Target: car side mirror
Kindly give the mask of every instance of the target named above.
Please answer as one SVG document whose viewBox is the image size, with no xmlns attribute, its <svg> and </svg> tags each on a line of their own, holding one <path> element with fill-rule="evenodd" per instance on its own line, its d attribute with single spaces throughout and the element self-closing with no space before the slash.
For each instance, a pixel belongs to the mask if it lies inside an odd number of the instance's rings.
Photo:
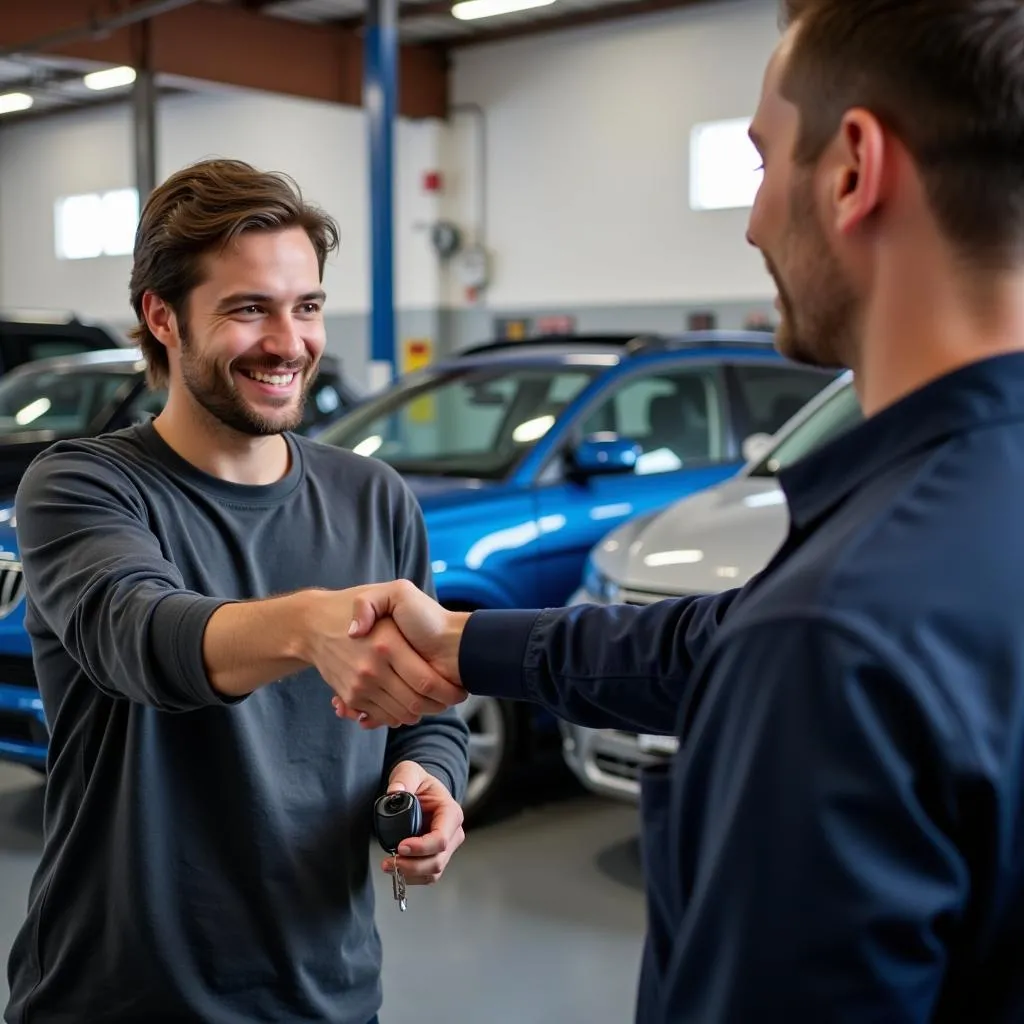
<svg viewBox="0 0 1024 1024">
<path fill-rule="evenodd" d="M 616 435 L 593 435 L 580 442 L 573 451 L 571 461 L 574 471 L 579 475 L 585 477 L 605 475 L 633 473 L 643 449 L 640 445 L 626 438 L 621 438 Z"/>
<path fill-rule="evenodd" d="M 746 462 L 758 461 L 766 455 L 773 445 L 774 439 L 772 435 L 765 433 L 756 433 L 747 437 L 742 443 L 742 456 Z"/>
</svg>

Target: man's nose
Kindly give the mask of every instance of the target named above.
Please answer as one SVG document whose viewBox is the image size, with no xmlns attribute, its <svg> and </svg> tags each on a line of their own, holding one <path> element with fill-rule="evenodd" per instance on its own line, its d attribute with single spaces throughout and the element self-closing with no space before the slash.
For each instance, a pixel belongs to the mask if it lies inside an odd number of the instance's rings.
<svg viewBox="0 0 1024 1024">
<path fill-rule="evenodd" d="M 306 347 L 297 323 L 291 316 L 285 315 L 273 319 L 270 324 L 270 329 L 265 336 L 262 343 L 264 351 L 285 361 L 299 360 L 305 355 Z"/>
</svg>

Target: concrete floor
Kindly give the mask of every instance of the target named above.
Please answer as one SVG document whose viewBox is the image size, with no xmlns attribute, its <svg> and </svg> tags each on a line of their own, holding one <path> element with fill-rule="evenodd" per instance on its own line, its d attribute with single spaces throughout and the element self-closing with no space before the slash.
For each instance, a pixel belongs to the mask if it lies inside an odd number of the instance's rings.
<svg viewBox="0 0 1024 1024">
<path fill-rule="evenodd" d="M 377 882 L 378 920 L 385 951 L 383 1024 L 626 1024 L 631 1021 L 644 926 L 644 910 L 632 844 L 638 819 L 633 808 L 579 794 L 559 779 L 549 803 L 537 800 L 471 832 L 439 886 L 411 888 L 408 911 L 401 915 L 392 898 L 390 877 L 380 874 Z M 41 786 L 36 775 L 0 764 L 0 954 L 4 967 L 0 981 L 0 1008 L 7 1003 L 6 958 L 23 914 L 28 885 L 41 845 Z"/>
</svg>

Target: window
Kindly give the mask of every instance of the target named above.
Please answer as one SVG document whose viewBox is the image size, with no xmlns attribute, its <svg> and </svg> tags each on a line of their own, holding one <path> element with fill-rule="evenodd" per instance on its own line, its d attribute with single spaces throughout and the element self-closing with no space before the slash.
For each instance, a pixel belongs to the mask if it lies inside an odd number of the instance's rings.
<svg viewBox="0 0 1024 1024">
<path fill-rule="evenodd" d="M 382 459 L 405 473 L 501 479 L 512 470 L 520 458 L 553 428 L 566 405 L 594 378 L 595 368 L 527 367 L 474 367 L 459 372 L 427 377 L 424 381 L 389 392 L 365 404 L 317 438 L 323 442 L 349 448 L 359 454 Z"/>
<path fill-rule="evenodd" d="M 147 386 L 134 397 L 127 411 L 128 420 L 133 423 L 142 423 L 160 414 L 166 404 L 168 395 L 165 389 L 153 389 Z"/>
<path fill-rule="evenodd" d="M 82 436 L 96 417 L 108 406 L 125 383 L 125 376 L 100 371 L 68 373 L 42 371 L 15 374 L 0 379 L 0 433 L 8 434 L 36 430 L 52 431 L 61 436 L 75 437 Z"/>
<path fill-rule="evenodd" d="M 697 211 L 752 207 L 762 179 L 761 158 L 748 135 L 750 118 L 708 122 L 695 125 L 691 131 L 690 148 L 690 207 Z"/>
<path fill-rule="evenodd" d="M 774 434 L 833 379 L 830 374 L 819 371 L 780 367 L 739 365 L 734 368 L 747 415 L 746 435 L 758 433 Z"/>
<path fill-rule="evenodd" d="M 139 202 L 137 189 L 132 188 L 64 197 L 55 203 L 55 238 L 56 254 L 59 259 L 83 259 L 132 254 L 139 215 Z"/>
<path fill-rule="evenodd" d="M 711 371 L 673 369 L 629 379 L 587 416 L 582 426 L 584 437 L 602 433 L 612 433 L 641 445 L 644 451 L 638 460 L 636 472 L 642 474 L 668 472 L 680 469 L 692 463 L 702 463 L 722 458 L 722 430 L 717 388 L 717 376 Z"/>
<path fill-rule="evenodd" d="M 862 422 L 863 416 L 855 390 L 851 383 L 841 388 L 812 414 L 778 443 L 752 471 L 751 475 L 759 477 L 771 477 Z"/>
</svg>

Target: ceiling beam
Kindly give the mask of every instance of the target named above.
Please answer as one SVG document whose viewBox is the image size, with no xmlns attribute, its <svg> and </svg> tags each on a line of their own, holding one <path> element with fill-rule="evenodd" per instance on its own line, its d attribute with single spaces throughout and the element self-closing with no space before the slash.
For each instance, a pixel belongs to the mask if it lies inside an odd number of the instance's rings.
<svg viewBox="0 0 1024 1024">
<path fill-rule="evenodd" d="M 361 35 L 352 29 L 272 18 L 240 7 L 198 1 L 150 18 L 152 67 L 155 72 L 358 107 L 362 105 L 363 47 Z M 124 16 L 126 5 L 108 0 L 48 0 L 44 3 L 0 0 L 0 49 L 19 52 L 19 47 L 50 34 L 83 30 L 74 41 L 64 41 L 33 52 L 135 66 L 138 61 L 136 36 L 128 26 L 103 31 L 105 17 Z M 439 48 L 407 44 L 401 46 L 399 114 L 410 118 L 443 117 L 447 114 L 448 92 L 447 60 Z"/>
</svg>

